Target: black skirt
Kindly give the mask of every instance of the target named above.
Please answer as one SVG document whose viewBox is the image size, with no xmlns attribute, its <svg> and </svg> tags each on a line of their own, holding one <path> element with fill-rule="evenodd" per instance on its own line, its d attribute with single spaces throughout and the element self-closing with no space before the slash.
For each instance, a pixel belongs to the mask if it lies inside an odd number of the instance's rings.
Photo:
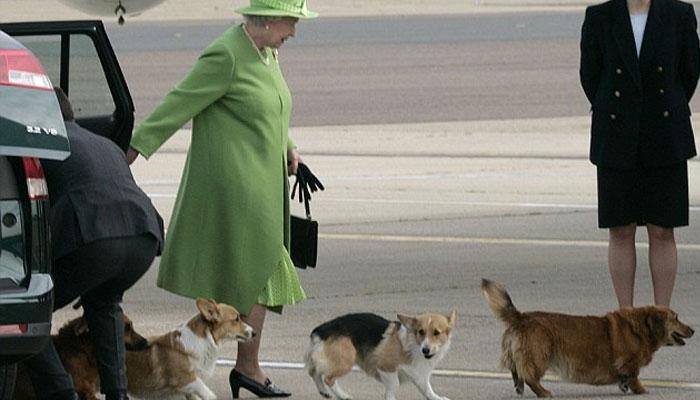
<svg viewBox="0 0 700 400">
<path fill-rule="evenodd" d="M 597 167 L 598 207 L 598 221 L 600 229 L 627 225 L 634 223 L 641 225 L 648 223 L 658 226 L 668 228 L 687 226 L 689 222 L 689 204 L 687 162 L 667 166 L 648 168 L 639 167 L 632 170 L 622 170 Z"/>
</svg>

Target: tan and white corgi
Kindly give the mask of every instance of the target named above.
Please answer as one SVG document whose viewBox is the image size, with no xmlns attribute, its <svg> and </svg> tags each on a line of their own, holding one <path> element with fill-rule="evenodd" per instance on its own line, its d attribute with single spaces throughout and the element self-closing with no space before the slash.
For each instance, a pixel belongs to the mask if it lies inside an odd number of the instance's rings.
<svg viewBox="0 0 700 400">
<path fill-rule="evenodd" d="M 250 341 L 255 335 L 253 329 L 242 320 L 238 311 L 232 306 L 205 299 L 198 298 L 196 303 L 199 313 L 180 327 L 161 336 L 149 338 L 150 347 L 146 350 L 127 352 L 128 392 L 133 395 L 142 398 L 162 398 L 174 395 L 184 395 L 188 398 L 197 398 L 205 400 L 213 400 L 217 397 L 203 381 L 213 374 L 222 343 L 229 340 L 242 341 Z"/>
<path fill-rule="evenodd" d="M 407 380 L 413 383 L 426 398 L 432 400 L 450 400 L 435 394 L 430 382 L 431 373 L 449 349 L 451 336 L 455 326 L 456 314 L 454 309 L 448 317 L 438 314 L 423 314 L 415 317 L 398 314 L 398 321 L 390 321 L 380 316 L 369 313 L 348 314 L 329 321 L 315 328 L 311 333 L 310 346 L 306 354 L 306 369 L 314 381 L 321 395 L 326 398 L 335 397 L 343 400 L 352 398 L 339 386 L 338 379 L 351 371 L 354 365 L 358 366 L 370 376 L 385 384 L 385 400 L 394 400 L 396 392 L 400 384 Z"/>
</svg>

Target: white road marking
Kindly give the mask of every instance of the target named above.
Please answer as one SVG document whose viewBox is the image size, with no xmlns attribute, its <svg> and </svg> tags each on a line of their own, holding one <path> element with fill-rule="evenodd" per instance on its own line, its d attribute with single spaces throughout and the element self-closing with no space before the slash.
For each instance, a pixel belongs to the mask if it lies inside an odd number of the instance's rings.
<svg viewBox="0 0 700 400">
<path fill-rule="evenodd" d="M 467 379 L 487 379 L 512 380 L 511 373 L 470 370 L 437 369 L 433 371 L 433 376 Z M 700 390 L 700 382 L 678 381 L 653 379 L 645 380 L 643 378 L 642 382 L 645 386 L 667 388 L 674 388 Z M 272 369 L 301 370 L 305 368 L 303 363 L 277 361 L 260 361 L 261 367 Z M 235 359 L 227 358 L 220 358 L 217 362 L 217 366 L 224 367 L 233 367 L 235 364 Z M 561 381 L 560 378 L 554 375 L 545 375 L 543 379 L 546 381 Z M 356 366 L 353 371 L 361 371 Z"/>
<path fill-rule="evenodd" d="M 373 234 L 353 233 L 319 233 L 320 238 L 332 240 L 384 241 L 389 242 L 421 242 L 444 243 L 482 244 L 493 245 L 513 245 L 575 247 L 608 247 L 608 241 L 582 240 L 542 239 L 512 238 L 466 237 L 460 236 L 442 236 L 398 235 Z M 694 251 L 700 251 L 700 244 L 677 244 L 677 250 Z M 637 243 L 637 248 L 648 248 L 648 243 L 642 242 Z"/>
<path fill-rule="evenodd" d="M 323 201 L 351 203 L 386 204 L 403 204 L 426 205 L 449 205 L 462 206 L 485 207 L 535 208 L 549 208 L 590 210 L 598 209 L 596 204 L 547 203 L 525 202 L 507 202 L 485 201 L 461 201 L 439 200 L 391 199 L 355 198 L 343 198 L 323 197 Z M 177 194 L 163 193 L 148 193 L 148 196 L 153 199 L 168 198 L 175 198 Z M 692 212 L 700 211 L 700 206 L 690 206 L 689 209 Z"/>
</svg>

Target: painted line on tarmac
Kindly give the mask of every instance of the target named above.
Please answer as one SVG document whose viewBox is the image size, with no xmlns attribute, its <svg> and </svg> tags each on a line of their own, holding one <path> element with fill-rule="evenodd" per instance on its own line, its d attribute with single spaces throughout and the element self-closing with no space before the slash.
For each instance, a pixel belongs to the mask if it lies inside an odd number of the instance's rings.
<svg viewBox="0 0 700 400">
<path fill-rule="evenodd" d="M 496 207 L 529 208 L 557 208 L 568 209 L 597 210 L 597 204 L 548 203 L 524 202 L 506 202 L 484 201 L 461 201 L 439 200 L 423 200 L 401 199 L 385 199 L 363 198 L 341 198 L 323 197 L 323 201 L 345 202 L 354 203 L 398 204 L 431 205 L 458 205 L 473 206 Z M 700 211 L 700 205 L 690 205 L 689 211 Z"/>
<path fill-rule="evenodd" d="M 490 245 L 515 245 L 538 246 L 565 247 L 598 247 L 602 248 L 608 246 L 608 241 L 574 240 L 546 239 L 495 238 L 480 237 L 441 236 L 395 235 L 351 233 L 319 233 L 320 238 L 332 240 L 382 241 L 387 242 L 408 242 L 441 243 L 481 244 Z M 677 250 L 694 251 L 700 251 L 700 244 L 677 244 Z M 637 243 L 637 248 L 648 248 L 649 243 Z"/>
<path fill-rule="evenodd" d="M 428 200 L 396 199 L 351 198 L 335 198 L 331 197 L 327 198 L 323 197 L 323 201 L 358 203 L 393 204 L 430 205 L 454 205 L 473 206 L 496 207 L 531 208 L 552 208 L 575 209 L 593 210 L 597 209 L 597 204 L 578 204 L 556 203 L 515 202 L 476 201 Z M 695 208 L 700 210 L 700 206 Z"/>
<path fill-rule="evenodd" d="M 483 379 L 512 380 L 511 373 L 485 371 L 469 370 L 437 369 L 432 372 L 432 376 L 468 379 Z M 700 390 L 700 382 L 696 382 L 665 380 L 651 379 L 647 380 L 641 379 L 642 383 L 646 386 L 652 387 Z M 272 369 L 301 370 L 305 368 L 303 363 L 272 361 L 260 361 L 261 367 Z M 235 364 L 235 359 L 227 358 L 219 358 L 217 361 L 217 366 L 224 367 L 233 367 Z M 558 376 L 552 375 L 545 375 L 543 379 L 546 381 L 562 381 Z M 360 368 L 354 366 L 353 371 L 359 372 Z"/>
<path fill-rule="evenodd" d="M 399 199 L 383 199 L 361 198 L 341 198 L 323 197 L 323 201 L 354 203 L 394 204 L 431 205 L 450 205 L 463 206 L 486 207 L 534 208 L 545 208 L 549 209 L 553 208 L 566 209 L 591 210 L 597 210 L 597 204 L 544 203 L 526 202 L 499 202 L 477 201 L 460 201 L 438 200 L 421 200 Z M 156 193 L 147 193 L 151 199 L 176 198 L 176 194 Z M 692 212 L 700 211 L 700 205 L 695 206 L 690 206 L 689 209 Z M 152 183 L 158 185 L 162 183 Z"/>
</svg>

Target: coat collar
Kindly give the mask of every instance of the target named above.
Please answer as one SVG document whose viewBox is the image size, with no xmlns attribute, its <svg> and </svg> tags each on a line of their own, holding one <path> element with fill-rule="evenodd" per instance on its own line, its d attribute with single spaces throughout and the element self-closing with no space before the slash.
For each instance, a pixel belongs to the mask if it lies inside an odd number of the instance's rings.
<svg viewBox="0 0 700 400">
<path fill-rule="evenodd" d="M 639 57 L 637 56 L 636 47 L 626 0 L 613 0 L 613 14 L 614 18 L 613 27 L 613 35 L 617 44 L 625 65 L 630 72 L 636 85 L 641 89 L 642 85 L 640 70 L 640 65 L 650 62 L 653 58 L 654 49 L 658 46 L 663 34 L 662 28 L 664 24 L 665 8 L 665 0 L 652 0 L 645 29 L 644 36 Z"/>
</svg>

